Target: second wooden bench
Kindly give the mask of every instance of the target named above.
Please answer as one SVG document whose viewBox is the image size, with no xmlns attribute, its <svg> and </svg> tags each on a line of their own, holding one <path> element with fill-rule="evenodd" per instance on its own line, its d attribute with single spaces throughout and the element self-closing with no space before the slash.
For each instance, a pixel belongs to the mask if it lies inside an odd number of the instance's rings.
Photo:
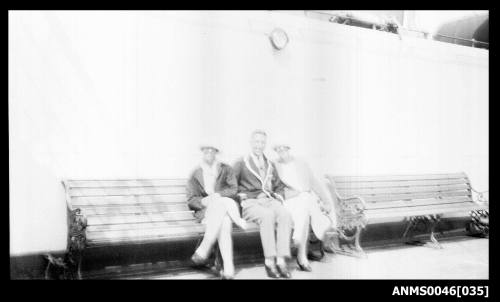
<svg viewBox="0 0 500 302">
<path fill-rule="evenodd" d="M 360 245 L 360 237 L 361 231 L 367 224 L 406 220 L 407 224 L 406 231 L 401 235 L 408 239 L 418 224 L 430 225 L 430 239 L 436 247 L 441 247 L 435 237 L 435 229 L 441 218 L 447 215 L 471 215 L 472 219 L 471 223 L 480 226 L 484 231 L 489 227 L 484 223 L 488 217 L 488 203 L 483 197 L 483 192 L 479 192 L 473 189 L 466 173 L 454 173 L 452 174 L 386 175 L 374 176 L 341 176 L 327 175 L 329 189 L 336 202 L 340 233 L 341 237 L 354 242 L 355 255 L 363 255 L 364 253 Z"/>
</svg>

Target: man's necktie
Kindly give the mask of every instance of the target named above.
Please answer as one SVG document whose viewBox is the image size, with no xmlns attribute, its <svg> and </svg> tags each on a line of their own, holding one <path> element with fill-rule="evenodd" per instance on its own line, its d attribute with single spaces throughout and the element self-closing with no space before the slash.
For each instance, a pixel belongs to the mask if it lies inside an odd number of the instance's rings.
<svg viewBox="0 0 500 302">
<path fill-rule="evenodd" d="M 265 164 L 262 156 L 259 156 L 258 159 L 258 165 L 259 173 L 262 179 L 264 179 L 266 175 L 265 166 Z"/>
</svg>

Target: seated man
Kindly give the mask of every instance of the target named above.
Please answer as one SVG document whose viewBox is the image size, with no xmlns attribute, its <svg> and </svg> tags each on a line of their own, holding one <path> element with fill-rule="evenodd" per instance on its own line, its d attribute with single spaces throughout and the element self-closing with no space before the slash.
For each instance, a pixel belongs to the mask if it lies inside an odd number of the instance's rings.
<svg viewBox="0 0 500 302">
<path fill-rule="evenodd" d="M 263 154 L 266 144 L 267 134 L 261 130 L 257 130 L 252 133 L 251 140 L 252 152 L 236 163 L 235 168 L 235 173 L 238 183 L 238 189 L 241 200 L 241 204 L 243 211 L 243 217 L 247 220 L 259 224 L 261 238 L 265 259 L 265 265 L 266 271 L 269 277 L 276 278 L 282 277 L 287 278 L 291 277 L 286 264 L 285 257 L 290 257 L 290 238 L 292 223 L 290 215 L 283 205 L 283 191 L 285 186 L 281 181 L 274 166 Z"/>
<path fill-rule="evenodd" d="M 307 246 L 310 224 L 315 236 L 323 242 L 326 238 L 326 233 L 336 226 L 336 220 L 335 211 L 333 211 L 333 201 L 322 183 L 315 177 L 307 163 L 294 157 L 290 153 L 290 145 L 282 144 L 274 146 L 274 150 L 279 154 L 279 159 L 276 165 L 280 179 L 286 184 L 285 193 L 285 208 L 290 212 L 293 219 L 294 226 L 293 237 L 294 242 L 298 247 L 297 262 L 301 270 L 308 271 L 312 270 L 309 264 L 307 254 Z"/>
<path fill-rule="evenodd" d="M 237 192 L 237 182 L 232 168 L 229 165 L 216 161 L 216 155 L 219 151 L 217 148 L 210 145 L 200 147 L 203 152 L 203 159 L 199 167 L 195 169 L 188 180 L 187 189 L 187 196 L 189 208 L 195 211 L 195 215 L 206 227 L 203 239 L 191 259 L 198 266 L 205 264 L 209 256 L 215 242 L 217 239 L 224 266 L 222 277 L 224 279 L 232 279 L 234 275 L 233 252 L 232 239 L 231 235 L 233 222 L 243 229 L 247 229 L 247 224 L 245 220 L 241 218 L 237 204 L 232 198 L 236 196 Z"/>
</svg>

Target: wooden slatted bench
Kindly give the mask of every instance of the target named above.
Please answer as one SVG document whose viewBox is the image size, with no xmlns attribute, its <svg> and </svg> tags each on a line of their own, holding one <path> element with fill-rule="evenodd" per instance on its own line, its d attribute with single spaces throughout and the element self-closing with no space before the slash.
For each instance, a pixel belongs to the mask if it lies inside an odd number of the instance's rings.
<svg viewBox="0 0 500 302">
<path fill-rule="evenodd" d="M 81 279 L 81 265 L 84 248 L 109 247 L 127 244 L 139 244 L 170 241 L 185 239 L 201 240 L 205 227 L 196 220 L 186 201 L 186 179 L 137 179 L 135 180 L 64 180 L 63 184 L 65 189 L 68 212 L 68 250 L 66 261 L 74 272 L 72 277 Z M 251 224 L 250 228 L 246 231 L 235 228 L 235 232 L 254 232 L 258 231 L 256 224 Z"/>
<path fill-rule="evenodd" d="M 335 200 L 341 238 L 349 240 L 354 242 L 354 255 L 365 255 L 359 243 L 361 231 L 367 224 L 403 220 L 407 221 L 407 226 L 402 238 L 408 238 L 419 223 L 430 224 L 430 238 L 436 247 L 440 246 L 434 235 L 435 228 L 441 218 L 452 215 L 472 215 L 472 224 L 480 224 L 484 230 L 485 226 L 483 218 L 488 217 L 488 202 L 484 200 L 483 193 L 472 189 L 469 179 L 465 173 L 456 173 L 454 174 L 401 175 L 367 176 L 340 176 L 326 175 L 330 192 Z"/>
</svg>

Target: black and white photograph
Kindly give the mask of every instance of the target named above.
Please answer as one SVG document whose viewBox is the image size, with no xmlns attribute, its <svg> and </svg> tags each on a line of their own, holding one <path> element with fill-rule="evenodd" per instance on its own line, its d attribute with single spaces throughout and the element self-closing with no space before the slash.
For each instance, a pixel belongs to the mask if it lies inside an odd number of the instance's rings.
<svg viewBox="0 0 500 302">
<path fill-rule="evenodd" d="M 8 118 L 10 279 L 15 280 L 232 280 L 284 280 L 490 280 L 489 246 L 489 10 L 8 10 Z M 463 289 L 449 287 L 418 288 L 418 292 L 396 287 L 386 295 L 449 295 L 488 296 L 489 287 L 480 285 Z"/>
</svg>

